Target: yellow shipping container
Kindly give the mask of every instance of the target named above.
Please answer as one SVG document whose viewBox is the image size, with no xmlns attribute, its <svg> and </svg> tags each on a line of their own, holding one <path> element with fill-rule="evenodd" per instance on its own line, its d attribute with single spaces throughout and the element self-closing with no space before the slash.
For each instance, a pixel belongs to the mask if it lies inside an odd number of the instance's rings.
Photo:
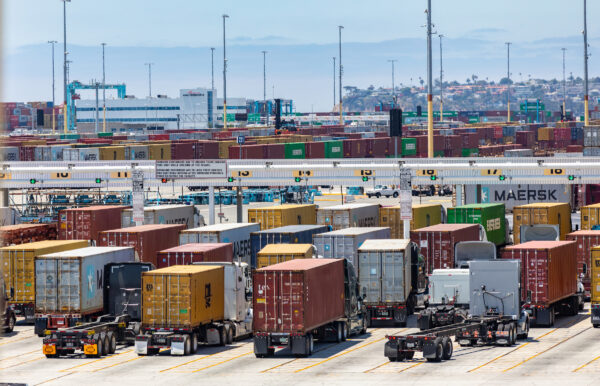
<svg viewBox="0 0 600 386">
<path fill-rule="evenodd" d="M 309 259 L 313 257 L 314 247 L 310 244 L 269 244 L 262 249 L 257 255 L 257 268 L 262 268 L 271 265 L 295 259 Z"/>
<path fill-rule="evenodd" d="M 171 143 L 162 143 L 158 144 L 148 144 L 148 160 L 171 160 Z"/>
<path fill-rule="evenodd" d="M 553 128 L 540 128 L 538 131 L 538 140 L 546 141 L 550 141 L 554 140 L 554 133 Z"/>
<path fill-rule="evenodd" d="M 570 204 L 566 203 L 535 203 L 526 205 L 514 207 L 513 212 L 513 228 L 514 244 L 520 244 L 520 227 L 523 225 L 531 225 L 542 224 L 559 225 L 560 236 L 560 240 L 566 240 L 566 235 L 571 232 L 571 213 Z"/>
<path fill-rule="evenodd" d="M 248 222 L 260 224 L 262 230 L 271 229 L 289 225 L 316 225 L 317 206 L 313 204 L 285 204 L 260 208 L 248 209 Z"/>
<path fill-rule="evenodd" d="M 442 214 L 443 208 L 441 204 L 413 204 L 412 207 L 413 219 L 410 223 L 410 229 L 413 230 L 442 223 Z M 379 225 L 382 227 L 389 227 L 391 230 L 391 238 L 396 239 L 403 239 L 403 220 L 400 219 L 400 205 L 389 207 L 381 207 L 379 211 Z"/>
<path fill-rule="evenodd" d="M 229 147 L 236 145 L 236 141 L 219 141 L 219 158 L 222 159 L 228 159 L 229 157 Z"/>
<path fill-rule="evenodd" d="M 22 244 L 0 248 L 0 264 L 3 273 L 6 286 L 6 294 L 10 298 L 10 288 L 14 288 L 14 296 L 8 300 L 12 303 L 29 303 L 35 301 L 35 258 L 41 255 L 88 247 L 88 241 L 82 240 L 49 240 Z"/>
<path fill-rule="evenodd" d="M 46 145 L 46 140 L 27 140 L 22 143 L 22 146 L 41 146 Z"/>
<path fill-rule="evenodd" d="M 108 160 L 106 161 L 115 160 L 125 160 L 125 146 L 108 146 L 106 147 L 99 147 L 99 154 L 100 160 Z"/>
<path fill-rule="evenodd" d="M 592 205 L 585 206 L 581 208 L 581 230 L 592 230 L 592 227 L 600 224 L 600 204 L 594 204 Z"/>
<path fill-rule="evenodd" d="M 168 328 L 195 327 L 215 321 L 224 320 L 224 270 L 223 266 L 197 265 L 177 265 L 142 273 L 142 324 L 146 327 Z"/>
<path fill-rule="evenodd" d="M 591 250 L 591 274 L 590 272 L 591 280 L 591 300 L 592 304 L 600 304 L 600 246 L 594 246 Z"/>
</svg>

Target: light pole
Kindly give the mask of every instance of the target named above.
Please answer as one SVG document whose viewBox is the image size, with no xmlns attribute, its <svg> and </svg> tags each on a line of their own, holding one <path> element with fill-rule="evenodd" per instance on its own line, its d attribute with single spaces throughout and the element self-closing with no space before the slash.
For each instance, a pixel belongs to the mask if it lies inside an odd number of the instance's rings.
<svg viewBox="0 0 600 386">
<path fill-rule="evenodd" d="M 226 14 L 222 14 L 223 22 L 223 95 L 224 93 L 223 102 L 223 115 L 224 129 L 228 128 L 227 127 L 227 101 L 226 78 L 227 65 L 226 52 L 226 19 L 230 17 Z"/>
<path fill-rule="evenodd" d="M 431 0 L 428 0 L 427 19 L 427 50 L 428 91 L 427 101 L 428 105 L 428 158 L 434 158 L 433 129 L 433 102 L 432 71 L 432 43 L 431 38 L 432 34 L 431 13 Z"/>
<path fill-rule="evenodd" d="M 443 121 L 443 67 L 442 52 L 443 54 L 442 45 L 442 39 L 444 36 L 443 34 L 439 34 L 440 46 L 440 122 Z"/>
<path fill-rule="evenodd" d="M 584 28 L 583 32 L 584 42 L 584 122 L 585 126 L 589 126 L 589 106 L 588 83 L 588 61 L 589 57 L 588 53 L 587 32 L 587 0 L 584 0 Z"/>
<path fill-rule="evenodd" d="M 106 102 L 105 93 L 106 89 L 105 68 L 105 49 L 106 43 L 101 43 L 102 47 L 102 65 L 103 71 L 102 69 L 103 75 L 102 81 L 103 93 L 103 132 L 106 132 Z"/>
<path fill-rule="evenodd" d="M 394 63 L 398 60 L 394 59 L 391 59 L 387 61 L 390 62 L 392 66 L 392 93 L 393 107 L 396 107 L 396 103 L 395 86 L 395 76 Z"/>
<path fill-rule="evenodd" d="M 507 122 L 511 122 L 510 109 L 510 48 L 511 42 L 506 42 L 507 50 Z"/>
<path fill-rule="evenodd" d="M 152 73 L 151 68 L 152 70 L 152 65 L 154 65 L 154 63 L 150 62 L 149 63 L 145 63 L 145 64 L 148 68 L 148 72 L 149 90 L 149 98 L 152 98 L 152 86 L 151 88 L 152 82 Z"/>
<path fill-rule="evenodd" d="M 67 39 L 66 28 L 66 3 L 72 0 L 60 0 L 63 1 L 63 36 L 64 46 L 63 44 L 64 52 L 64 64 L 63 68 L 64 84 L 64 133 L 66 134 L 68 129 L 69 121 L 68 113 L 67 108 L 67 65 L 68 67 L 67 58 L 67 42 L 66 37 Z"/>
<path fill-rule="evenodd" d="M 342 81 L 343 70 L 342 61 L 342 51 L 341 40 L 342 30 L 344 27 L 340 25 L 339 27 L 338 25 L 339 35 L 339 117 L 340 125 L 344 125 L 343 116 L 343 102 Z"/>
<path fill-rule="evenodd" d="M 333 59 L 333 106 L 335 110 L 336 100 L 336 57 L 331 58 Z"/>
<path fill-rule="evenodd" d="M 263 55 L 263 96 L 264 106 L 266 114 L 266 124 L 268 127 L 269 123 L 269 112 L 267 107 L 266 94 L 266 53 L 269 51 L 261 51 Z"/>
<path fill-rule="evenodd" d="M 216 48 L 212 47 L 210 48 L 211 52 L 211 82 L 212 100 L 214 101 L 215 97 L 214 92 L 214 53 L 215 49 Z M 214 118 L 215 116 L 214 112 L 211 112 L 211 116 L 209 117 L 211 125 L 210 126 L 211 128 L 214 127 Z M 214 102 L 213 105 L 213 110 L 214 108 Z"/>
<path fill-rule="evenodd" d="M 566 73 L 565 58 L 566 48 L 562 48 L 562 54 L 563 64 L 562 62 L 563 68 L 563 119 L 566 120 Z"/>
<path fill-rule="evenodd" d="M 53 40 L 54 41 L 48 41 L 49 45 L 50 43 L 52 47 L 52 101 L 53 105 L 52 110 L 52 131 L 54 134 L 55 130 L 55 56 L 54 45 L 58 42 Z"/>
</svg>

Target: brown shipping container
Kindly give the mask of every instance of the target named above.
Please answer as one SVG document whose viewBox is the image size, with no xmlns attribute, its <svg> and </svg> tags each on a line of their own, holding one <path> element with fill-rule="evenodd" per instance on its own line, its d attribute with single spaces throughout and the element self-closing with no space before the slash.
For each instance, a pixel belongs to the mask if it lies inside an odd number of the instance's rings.
<svg viewBox="0 0 600 386">
<path fill-rule="evenodd" d="M 195 158 L 195 144 L 191 142 L 172 142 L 171 145 L 171 160 L 186 160 Z"/>
<path fill-rule="evenodd" d="M 215 321 L 221 321 L 224 317 L 224 268 L 220 266 L 209 266 L 179 265 L 142 273 L 142 327 L 167 328 L 186 328 L 195 327 Z"/>
<path fill-rule="evenodd" d="M 57 223 L 51 223 L 49 224 L 21 224 L 4 226 L 0 227 L 0 245 L 1 247 L 39 241 L 52 240 L 57 240 Z"/>
<path fill-rule="evenodd" d="M 59 212 L 59 240 L 91 240 L 98 241 L 100 236 L 100 232 L 115 229 L 121 228 L 121 212 L 127 207 L 123 206 L 90 206 L 90 207 L 66 209 Z"/>
<path fill-rule="evenodd" d="M 159 225 L 145 225 L 134 227 L 124 228 L 101 232 L 98 242 L 98 246 L 127 246 L 134 247 L 138 256 L 137 260 L 145 262 L 150 262 L 157 266 L 157 252 L 179 245 L 179 232 L 187 227 L 182 224 L 161 224 Z"/>
<path fill-rule="evenodd" d="M 425 258 L 425 272 L 428 276 L 435 269 L 449 269 L 455 267 L 454 250 L 456 243 L 463 241 L 476 241 L 480 240 L 480 226 L 477 224 L 439 224 L 419 229 L 410 232 L 410 239 L 420 247 L 420 252 Z"/>
<path fill-rule="evenodd" d="M 212 141 L 198 141 L 195 146 L 195 159 L 219 159 L 219 143 Z"/>
<path fill-rule="evenodd" d="M 291 333 L 298 332 L 302 334 L 336 320 L 344 316 L 344 264 L 342 259 L 297 259 L 255 270 L 253 277 L 253 332 Z"/>
<path fill-rule="evenodd" d="M 320 159 L 325 158 L 325 146 L 324 142 L 308 142 L 305 146 L 305 157 L 308 159 Z"/>
<path fill-rule="evenodd" d="M 190 243 L 160 251 L 157 255 L 157 268 L 162 268 L 177 265 L 189 265 L 196 262 L 233 262 L 233 243 Z"/>
<path fill-rule="evenodd" d="M 577 272 L 579 277 L 583 277 L 583 282 L 587 296 L 589 296 L 590 286 L 591 258 L 591 249 L 596 246 L 600 246 L 600 230 L 582 230 L 567 234 L 566 239 L 569 241 L 575 241 L 577 245 Z"/>
<path fill-rule="evenodd" d="M 577 290 L 577 266 L 576 243 L 572 241 L 532 241 L 527 243 L 506 247 L 502 254 L 502 259 L 513 259 L 520 260 L 522 268 L 521 281 L 521 300 L 526 301 L 530 292 L 531 305 L 549 307 L 551 304 L 575 294 Z"/>
</svg>

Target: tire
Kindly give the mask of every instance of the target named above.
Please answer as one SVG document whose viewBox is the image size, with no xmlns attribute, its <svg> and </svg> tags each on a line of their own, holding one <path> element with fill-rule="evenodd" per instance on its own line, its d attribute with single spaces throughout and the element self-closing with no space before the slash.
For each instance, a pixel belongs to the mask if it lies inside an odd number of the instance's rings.
<svg viewBox="0 0 600 386">
<path fill-rule="evenodd" d="M 231 325 L 227 330 L 227 344 L 230 345 L 233 343 L 233 328 Z"/>
<path fill-rule="evenodd" d="M 193 333 L 192 336 L 192 346 L 191 348 L 192 352 L 190 353 L 194 354 L 197 352 L 198 348 L 198 335 L 195 333 Z"/>
<path fill-rule="evenodd" d="M 372 195 L 371 194 L 367 194 L 368 199 L 369 198 L 372 198 Z"/>
<path fill-rule="evenodd" d="M 505 324 L 503 327 L 503 331 L 508 333 L 508 337 L 507 341 L 506 346 L 509 347 L 513 345 L 512 328 L 512 324 Z"/>
<path fill-rule="evenodd" d="M 113 332 L 112 331 L 107 334 L 107 339 L 108 343 L 107 348 L 107 353 L 110 354 L 114 354 L 116 351 L 116 347 L 117 343 L 116 338 Z"/>
<path fill-rule="evenodd" d="M 309 355 L 313 355 L 312 354 L 314 351 L 314 339 L 312 334 L 309 334 Z"/>
<path fill-rule="evenodd" d="M 443 356 L 444 348 L 442 344 L 442 339 L 438 337 L 434 340 L 434 344 L 436 349 L 436 354 L 434 358 L 427 358 L 428 363 L 429 362 L 439 362 L 441 361 Z"/>
<path fill-rule="evenodd" d="M 219 345 L 222 346 L 226 345 L 227 338 L 227 334 L 225 330 L 225 327 L 223 327 L 219 329 L 219 333 L 220 337 L 219 341 Z"/>
<path fill-rule="evenodd" d="M 511 323 L 511 339 L 512 345 L 515 345 L 517 342 L 517 330 L 518 332 L 517 326 L 515 322 Z"/>
<path fill-rule="evenodd" d="M 364 335 L 365 334 L 367 333 L 367 327 L 368 323 L 367 319 L 367 315 L 363 315 L 362 322 L 362 326 L 361 331 L 360 333 Z"/>
<path fill-rule="evenodd" d="M 414 356 L 415 352 L 416 351 L 406 351 L 405 354 L 405 359 L 408 360 L 412 360 Z"/>
<path fill-rule="evenodd" d="M 338 343 L 342 342 L 342 338 L 343 334 L 342 329 L 343 327 L 342 322 L 338 322 L 336 326 L 336 342 Z"/>
<path fill-rule="evenodd" d="M 191 348 L 192 344 L 190 336 L 186 335 L 184 337 L 184 356 L 189 356 L 191 352 Z"/>
<path fill-rule="evenodd" d="M 343 322 L 341 322 L 342 326 L 342 341 L 346 341 L 348 337 L 349 333 L 349 327 L 347 323 Z"/>
<path fill-rule="evenodd" d="M 593 327 L 596 328 L 600 328 L 600 324 L 593 324 Z"/>
<path fill-rule="evenodd" d="M 16 323 L 16 319 L 14 315 L 10 315 L 12 316 L 9 318 L 7 326 L 3 329 L 6 333 L 10 333 L 14 331 L 14 328 Z"/>
<path fill-rule="evenodd" d="M 381 194 L 380 193 L 376 193 L 375 196 L 377 198 L 381 198 Z"/>
<path fill-rule="evenodd" d="M 442 340 L 443 351 L 442 358 L 444 360 L 448 360 L 452 357 L 453 351 L 453 345 L 451 339 L 447 337 L 443 337 Z"/>
<path fill-rule="evenodd" d="M 399 194 L 398 192 L 394 192 L 393 194 L 393 198 L 398 198 Z"/>
<path fill-rule="evenodd" d="M 554 326 L 555 322 L 555 315 L 554 308 L 551 307 L 549 313 L 550 311 L 550 320 L 549 327 L 550 327 Z"/>
<path fill-rule="evenodd" d="M 104 340 L 102 337 L 98 337 L 97 342 L 97 354 L 94 356 L 98 358 L 103 356 L 104 354 L 105 356 L 104 344 Z"/>
</svg>

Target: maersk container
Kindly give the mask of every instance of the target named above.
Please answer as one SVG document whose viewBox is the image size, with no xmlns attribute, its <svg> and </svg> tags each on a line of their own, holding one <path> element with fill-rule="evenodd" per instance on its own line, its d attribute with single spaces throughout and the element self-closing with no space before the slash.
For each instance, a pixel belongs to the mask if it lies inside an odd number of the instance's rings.
<svg viewBox="0 0 600 386">
<path fill-rule="evenodd" d="M 133 262 L 135 258 L 134 249 L 129 247 L 89 247 L 39 256 L 35 259 L 36 285 L 35 308 L 37 314 L 71 314 L 88 315 L 103 312 L 104 304 L 104 279 L 105 265 L 111 263 L 118 263 Z"/>
<path fill-rule="evenodd" d="M 306 158 L 305 149 L 305 143 L 286 143 L 285 146 L 285 159 L 304 159 Z"/>
<path fill-rule="evenodd" d="M 364 228 L 354 227 L 320 234 L 313 236 L 314 245 L 316 246 L 319 257 L 328 258 L 345 258 L 351 262 L 355 269 L 358 265 L 358 248 L 368 239 L 390 239 L 390 228 L 384 227 L 376 227 Z"/>
<path fill-rule="evenodd" d="M 492 242 L 498 246 L 506 244 L 506 228 L 505 207 L 503 203 L 491 203 L 489 204 L 470 204 L 447 209 L 447 223 L 452 224 L 480 224 L 484 227 L 487 236 L 487 240 Z"/>
<path fill-rule="evenodd" d="M 180 231 L 179 240 L 180 245 L 194 243 L 233 243 L 233 255 L 234 261 L 246 263 L 251 266 L 251 233 L 260 231 L 260 225 L 256 223 L 233 223 L 229 224 L 217 224 Z"/>
<path fill-rule="evenodd" d="M 252 267 L 256 267 L 256 256 L 259 251 L 269 244 L 313 244 L 313 235 L 329 232 L 330 231 L 329 227 L 324 225 L 293 225 L 251 233 L 251 255 Z"/>
<path fill-rule="evenodd" d="M 469 269 L 453 269 L 435 269 L 429 277 L 428 283 L 429 293 L 429 305 L 454 304 L 458 306 L 468 306 L 470 301 Z"/>
<path fill-rule="evenodd" d="M 329 141 L 325 142 L 325 158 L 343 158 L 343 142 L 341 141 Z"/>
<path fill-rule="evenodd" d="M 182 224 L 186 226 L 186 228 L 193 228 L 197 226 L 194 206 L 190 205 L 156 205 L 154 206 L 148 206 L 144 207 L 144 220 L 143 225 L 158 224 Z M 123 228 L 136 226 L 132 219 L 133 209 L 130 208 L 123 210 L 121 220 Z"/>
<path fill-rule="evenodd" d="M 354 204 L 338 205 L 325 208 L 319 208 L 317 211 L 317 223 L 320 225 L 324 225 L 331 226 L 333 230 L 338 230 L 353 227 L 374 227 L 379 225 L 379 204 L 364 204 L 356 203 Z"/>
</svg>

